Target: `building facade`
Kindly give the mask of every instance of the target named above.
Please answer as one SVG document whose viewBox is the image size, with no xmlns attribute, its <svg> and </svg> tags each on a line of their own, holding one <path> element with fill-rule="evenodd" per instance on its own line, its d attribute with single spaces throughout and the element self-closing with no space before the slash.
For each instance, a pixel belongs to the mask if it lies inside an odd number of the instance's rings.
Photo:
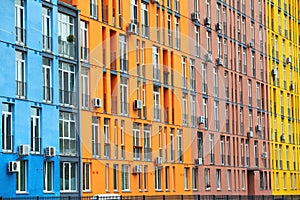
<svg viewBox="0 0 300 200">
<path fill-rule="evenodd" d="M 272 194 L 298 194 L 299 182 L 299 135 L 298 130 L 299 122 L 298 118 L 299 108 L 299 90 L 298 86 L 299 74 L 298 70 L 300 65 L 299 46 L 300 41 L 299 34 L 299 1 L 267 1 L 267 28 L 268 48 L 269 88 L 270 122 L 271 157 L 272 177 Z"/>
</svg>

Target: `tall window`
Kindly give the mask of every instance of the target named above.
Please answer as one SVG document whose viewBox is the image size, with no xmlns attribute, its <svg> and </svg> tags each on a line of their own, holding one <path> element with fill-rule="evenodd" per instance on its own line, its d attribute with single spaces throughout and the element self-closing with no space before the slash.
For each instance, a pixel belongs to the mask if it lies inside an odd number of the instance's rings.
<svg viewBox="0 0 300 200">
<path fill-rule="evenodd" d="M 97 4 L 97 0 L 90 0 L 90 14 L 91 18 L 97 19 L 98 17 L 98 12 L 97 8 L 98 8 Z"/>
<path fill-rule="evenodd" d="M 177 142 L 178 158 L 178 163 L 182 163 L 183 161 L 183 157 L 182 159 L 183 154 L 182 147 L 182 131 L 183 130 L 179 129 L 177 131 Z"/>
<path fill-rule="evenodd" d="M 131 3 L 130 8 L 130 13 L 131 23 L 133 23 L 137 25 L 138 23 L 138 0 L 130 0 L 130 5 Z"/>
<path fill-rule="evenodd" d="M 219 108 L 218 110 L 219 106 L 219 102 L 218 101 L 214 101 L 214 120 L 215 130 L 218 131 L 219 129 Z"/>
<path fill-rule="evenodd" d="M 214 135 L 213 134 L 209 134 L 209 145 L 210 159 L 210 164 L 214 164 L 214 148 L 213 150 L 214 146 Z"/>
<path fill-rule="evenodd" d="M 206 33 L 206 37 L 207 51 L 209 53 L 211 53 L 211 34 L 208 30 Z"/>
<path fill-rule="evenodd" d="M 89 109 L 89 104 L 90 100 L 89 93 L 89 72 L 88 68 L 82 68 L 81 80 L 82 94 L 82 108 L 85 109 Z"/>
<path fill-rule="evenodd" d="M 184 189 L 187 190 L 189 189 L 189 169 L 190 168 L 186 167 L 184 169 Z"/>
<path fill-rule="evenodd" d="M 187 76 L 186 61 L 186 57 L 182 57 L 182 86 L 185 90 L 187 87 Z"/>
<path fill-rule="evenodd" d="M 160 87 L 154 87 L 153 95 L 154 97 L 153 96 L 154 100 L 154 120 L 159 121 L 160 119 Z"/>
<path fill-rule="evenodd" d="M 119 165 L 115 164 L 113 166 L 113 187 L 114 191 L 118 191 L 118 166 Z"/>
<path fill-rule="evenodd" d="M 198 168 L 194 167 L 192 170 L 192 188 L 193 190 L 197 190 L 198 188 Z"/>
<path fill-rule="evenodd" d="M 67 15 L 62 13 L 58 13 L 58 53 L 63 56 L 68 57 L 74 58 L 76 54 L 75 53 L 75 41 L 76 39 L 74 35 L 75 34 L 75 30 L 74 27 L 75 21 L 74 17 L 70 16 Z"/>
<path fill-rule="evenodd" d="M 100 142 L 99 125 L 99 121 L 97 117 L 92 117 L 92 156 L 96 158 L 100 157 Z"/>
<path fill-rule="evenodd" d="M 224 151 L 225 147 L 224 149 L 225 137 L 223 136 L 221 136 L 220 141 L 220 148 L 221 160 L 221 164 L 224 165 L 225 165 L 225 152 Z"/>
<path fill-rule="evenodd" d="M 44 192 L 52 192 L 53 190 L 53 162 L 44 162 Z"/>
<path fill-rule="evenodd" d="M 200 55 L 200 40 L 199 27 L 197 26 L 194 27 L 195 33 L 195 54 L 198 58 Z"/>
<path fill-rule="evenodd" d="M 184 126 L 187 126 L 187 117 L 188 119 L 187 112 L 188 112 L 187 107 L 187 96 L 188 95 L 184 94 L 182 96 L 182 122 Z"/>
<path fill-rule="evenodd" d="M 110 119 L 106 118 L 104 120 L 104 129 L 103 133 L 104 137 L 103 136 L 104 140 L 104 158 L 109 159 L 110 157 Z"/>
<path fill-rule="evenodd" d="M 160 81 L 160 70 L 159 55 L 159 48 L 155 46 L 153 46 L 152 49 L 153 69 L 153 79 L 156 81 Z"/>
<path fill-rule="evenodd" d="M 66 162 L 61 162 L 60 165 L 60 190 L 63 192 L 73 192 L 77 191 L 77 165 L 76 163 Z"/>
<path fill-rule="evenodd" d="M 16 192 L 19 193 L 25 193 L 27 190 L 27 186 L 28 170 L 27 161 L 23 160 L 19 161 L 20 163 L 20 169 L 18 173 L 17 171 L 16 180 Z"/>
<path fill-rule="evenodd" d="M 144 157 L 145 161 L 150 161 L 152 156 L 151 157 L 152 152 L 151 147 L 151 137 L 150 126 L 145 124 L 144 127 Z"/>
<path fill-rule="evenodd" d="M 15 0 L 15 23 L 16 39 L 16 43 L 20 44 L 24 44 L 25 42 L 25 17 L 24 4 L 24 0 Z"/>
<path fill-rule="evenodd" d="M 136 123 L 133 123 L 133 150 L 134 156 L 133 154 L 134 160 L 141 160 L 141 152 L 142 148 L 140 138 L 140 124 Z"/>
<path fill-rule="evenodd" d="M 180 24 L 179 26 L 180 21 L 178 17 L 175 17 L 175 47 L 178 51 L 180 48 Z"/>
<path fill-rule="evenodd" d="M 205 188 L 206 190 L 210 190 L 211 189 L 210 180 L 210 169 L 209 168 L 205 168 L 204 172 L 205 182 Z"/>
<path fill-rule="evenodd" d="M 25 98 L 26 96 L 26 72 L 25 57 L 25 53 L 24 53 L 20 51 L 16 51 L 16 96 L 20 98 Z"/>
<path fill-rule="evenodd" d="M 195 89 L 195 65 L 194 67 L 195 63 L 195 60 L 191 59 L 190 60 L 190 90 L 194 91 Z"/>
<path fill-rule="evenodd" d="M 77 154 L 76 135 L 76 128 L 75 117 L 76 117 L 74 113 L 62 112 L 60 112 L 59 115 L 59 125 L 60 145 L 60 153 L 63 155 L 75 155 Z"/>
<path fill-rule="evenodd" d="M 120 39 L 120 67 L 120 71 L 124 73 L 127 73 L 128 72 L 128 68 L 127 51 L 127 44 L 126 37 L 124 35 L 120 35 L 119 39 Z"/>
<path fill-rule="evenodd" d="M 204 64 L 202 64 L 202 92 L 205 94 L 207 94 L 207 80 L 206 69 L 206 65 Z"/>
<path fill-rule="evenodd" d="M 201 132 L 198 132 L 197 135 L 197 143 L 198 149 L 197 147 L 198 151 L 198 154 L 199 164 L 203 164 L 203 136 Z"/>
<path fill-rule="evenodd" d="M 204 123 L 204 129 L 208 129 L 208 116 L 207 109 L 208 111 L 207 104 L 207 99 L 205 98 L 203 98 L 203 109 Z"/>
<path fill-rule="evenodd" d="M 40 109 L 31 107 L 31 112 L 31 151 L 35 153 L 40 153 L 41 140 L 40 135 Z"/>
<path fill-rule="evenodd" d="M 128 165 L 122 165 L 122 191 L 129 191 L 130 189 L 130 166 Z"/>
<path fill-rule="evenodd" d="M 162 168 L 157 166 L 156 168 L 155 166 L 155 190 L 161 190 L 162 188 L 162 183 L 161 185 L 162 181 Z"/>
<path fill-rule="evenodd" d="M 88 55 L 89 51 L 88 46 L 88 23 L 84 21 L 80 21 L 80 29 L 81 45 L 81 60 L 86 61 L 88 61 Z"/>
<path fill-rule="evenodd" d="M 4 103 L 2 105 L 2 150 L 5 151 L 9 151 L 9 152 L 13 151 L 13 144 L 12 127 L 12 105 Z"/>
<path fill-rule="evenodd" d="M 91 168 L 90 170 L 91 164 L 89 163 L 83 163 L 83 190 L 84 192 L 88 192 L 91 191 L 91 186 L 90 188 L 91 182 L 91 178 L 90 180 L 91 174 Z"/>
<path fill-rule="evenodd" d="M 218 97 L 219 89 L 218 85 L 219 85 L 218 70 L 215 68 L 213 68 L 214 82 L 214 96 L 217 97 Z"/>
<path fill-rule="evenodd" d="M 217 190 L 221 190 L 221 169 L 216 169 L 216 188 Z"/>
<path fill-rule="evenodd" d="M 170 180 L 169 177 L 169 173 L 170 169 L 169 171 L 169 166 L 166 166 L 165 169 L 165 187 L 168 192 L 169 188 Z"/>
<path fill-rule="evenodd" d="M 51 102 L 52 100 L 52 71 L 51 60 L 43 57 L 43 66 L 42 64 L 43 70 L 43 100 L 46 102 Z"/>
<path fill-rule="evenodd" d="M 206 17 L 210 17 L 210 8 L 211 10 L 210 5 L 210 0 L 206 0 Z"/>
<path fill-rule="evenodd" d="M 121 114 L 124 115 L 128 115 L 128 80 L 127 78 L 121 77 L 120 89 L 120 93 L 121 109 Z"/>
<path fill-rule="evenodd" d="M 59 103 L 65 106 L 75 106 L 75 66 L 73 65 L 61 62 L 59 64 L 59 91 L 60 89 L 59 96 Z"/>
<path fill-rule="evenodd" d="M 149 37 L 149 32 L 148 17 L 148 4 L 142 2 L 141 5 L 141 11 L 142 17 L 141 15 L 142 19 L 141 17 L 142 23 L 141 21 L 142 27 L 142 36 L 147 37 Z"/>
<path fill-rule="evenodd" d="M 196 97 L 193 95 L 191 95 L 190 98 L 191 102 L 190 105 L 191 121 L 191 126 L 194 127 L 196 126 L 196 100 L 195 102 Z"/>
<path fill-rule="evenodd" d="M 51 9 L 44 7 L 42 9 L 42 16 L 43 24 L 42 22 L 43 38 L 43 50 L 47 51 L 51 51 L 52 46 L 51 29 Z"/>
<path fill-rule="evenodd" d="M 174 145 L 174 130 L 172 127 L 170 130 L 170 145 L 171 153 L 170 158 L 171 156 L 170 160 L 171 158 L 171 162 L 174 162 L 175 158 Z"/>
<path fill-rule="evenodd" d="M 173 40 L 172 33 L 172 29 L 171 25 L 172 27 L 171 23 L 172 19 L 170 14 L 168 14 L 167 22 L 168 34 L 168 41 L 169 47 L 172 47 L 172 43 L 173 45 L 172 40 Z"/>
<path fill-rule="evenodd" d="M 231 190 L 231 170 L 228 170 L 227 173 L 227 182 L 228 190 Z"/>
</svg>

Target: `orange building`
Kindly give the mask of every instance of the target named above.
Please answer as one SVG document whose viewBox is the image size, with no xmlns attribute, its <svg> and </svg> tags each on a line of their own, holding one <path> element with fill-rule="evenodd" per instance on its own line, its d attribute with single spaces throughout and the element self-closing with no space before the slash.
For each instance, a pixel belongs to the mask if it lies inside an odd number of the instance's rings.
<svg viewBox="0 0 300 200">
<path fill-rule="evenodd" d="M 265 55 L 260 62 L 259 52 L 254 51 L 261 41 L 258 34 L 249 35 L 255 30 L 242 29 L 245 39 L 238 38 L 235 33 L 243 20 L 259 29 L 260 23 L 255 24 L 256 15 L 249 18 L 243 0 L 243 10 L 232 2 L 204 1 L 197 0 L 188 2 L 176 0 L 90 0 L 90 2 L 77 0 L 69 2 L 80 10 L 81 50 L 81 114 L 82 168 L 82 193 L 86 196 L 107 193 L 115 193 L 132 196 L 138 195 L 213 194 L 225 195 L 236 194 L 270 194 L 269 160 L 260 154 L 269 155 L 269 147 L 267 129 L 268 114 L 264 112 L 267 108 L 264 103 L 267 96 L 264 75 L 267 71 L 265 64 Z M 238 22 L 233 19 L 237 14 L 240 18 Z M 250 12 L 254 5 L 248 4 Z M 246 57 L 242 65 L 242 55 Z M 239 54 L 233 53 L 239 49 Z"/>
</svg>

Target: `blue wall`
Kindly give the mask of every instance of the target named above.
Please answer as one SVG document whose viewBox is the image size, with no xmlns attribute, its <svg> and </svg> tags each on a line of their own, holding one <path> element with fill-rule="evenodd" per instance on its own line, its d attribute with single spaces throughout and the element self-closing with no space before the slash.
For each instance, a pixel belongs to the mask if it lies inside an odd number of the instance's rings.
<svg viewBox="0 0 300 200">
<path fill-rule="evenodd" d="M 15 11 L 14 0 L 0 0 L 1 7 L 0 12 L 1 19 L 0 24 L 0 106 L 4 102 L 13 104 L 13 123 L 14 147 L 12 153 L 6 153 L 2 152 L 2 137 L 0 137 L 0 178 L 1 182 L 6 187 L 0 187 L 0 197 L 44 196 L 56 196 L 60 195 L 59 151 L 59 127 L 58 90 L 58 70 L 57 47 L 57 1 L 52 1 L 53 6 L 52 13 L 52 25 L 51 29 L 52 33 L 53 51 L 52 74 L 53 100 L 52 104 L 43 104 L 42 61 L 42 1 L 38 0 L 25 0 L 25 16 L 26 38 L 26 74 L 27 89 L 26 100 L 16 99 L 15 68 L 15 52 L 16 48 L 15 41 Z M 30 144 L 31 125 L 30 120 L 30 108 L 33 106 L 41 109 L 41 155 L 31 155 L 20 158 L 18 156 L 18 146 L 21 144 Z M 8 161 L 15 161 L 22 159 L 28 161 L 27 194 L 16 194 L 16 173 L 8 173 Z M 50 160 L 54 162 L 53 193 L 43 193 L 43 187 L 44 182 L 43 173 L 43 165 L 45 160 Z M 45 158 L 43 154 L 46 146 L 52 146 L 56 147 L 56 156 L 51 158 Z M 0 120 L 0 128 L 2 133 L 2 120 Z"/>
</svg>

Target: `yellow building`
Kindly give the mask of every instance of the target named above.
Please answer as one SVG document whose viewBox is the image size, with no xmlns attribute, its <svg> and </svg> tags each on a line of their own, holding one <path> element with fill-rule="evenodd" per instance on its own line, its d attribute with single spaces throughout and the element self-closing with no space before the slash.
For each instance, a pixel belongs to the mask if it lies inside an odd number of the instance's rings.
<svg viewBox="0 0 300 200">
<path fill-rule="evenodd" d="M 282 195 L 299 194 L 299 150 L 300 145 L 299 124 L 299 93 L 300 91 L 298 86 L 299 82 L 300 58 L 299 34 L 300 22 L 299 14 L 300 10 L 300 5 L 298 0 L 267 0 L 267 38 L 268 43 L 267 45 L 269 57 L 268 61 L 269 71 L 269 101 L 271 114 L 270 118 L 271 150 L 272 184 L 272 194 L 277 195 Z"/>
</svg>

